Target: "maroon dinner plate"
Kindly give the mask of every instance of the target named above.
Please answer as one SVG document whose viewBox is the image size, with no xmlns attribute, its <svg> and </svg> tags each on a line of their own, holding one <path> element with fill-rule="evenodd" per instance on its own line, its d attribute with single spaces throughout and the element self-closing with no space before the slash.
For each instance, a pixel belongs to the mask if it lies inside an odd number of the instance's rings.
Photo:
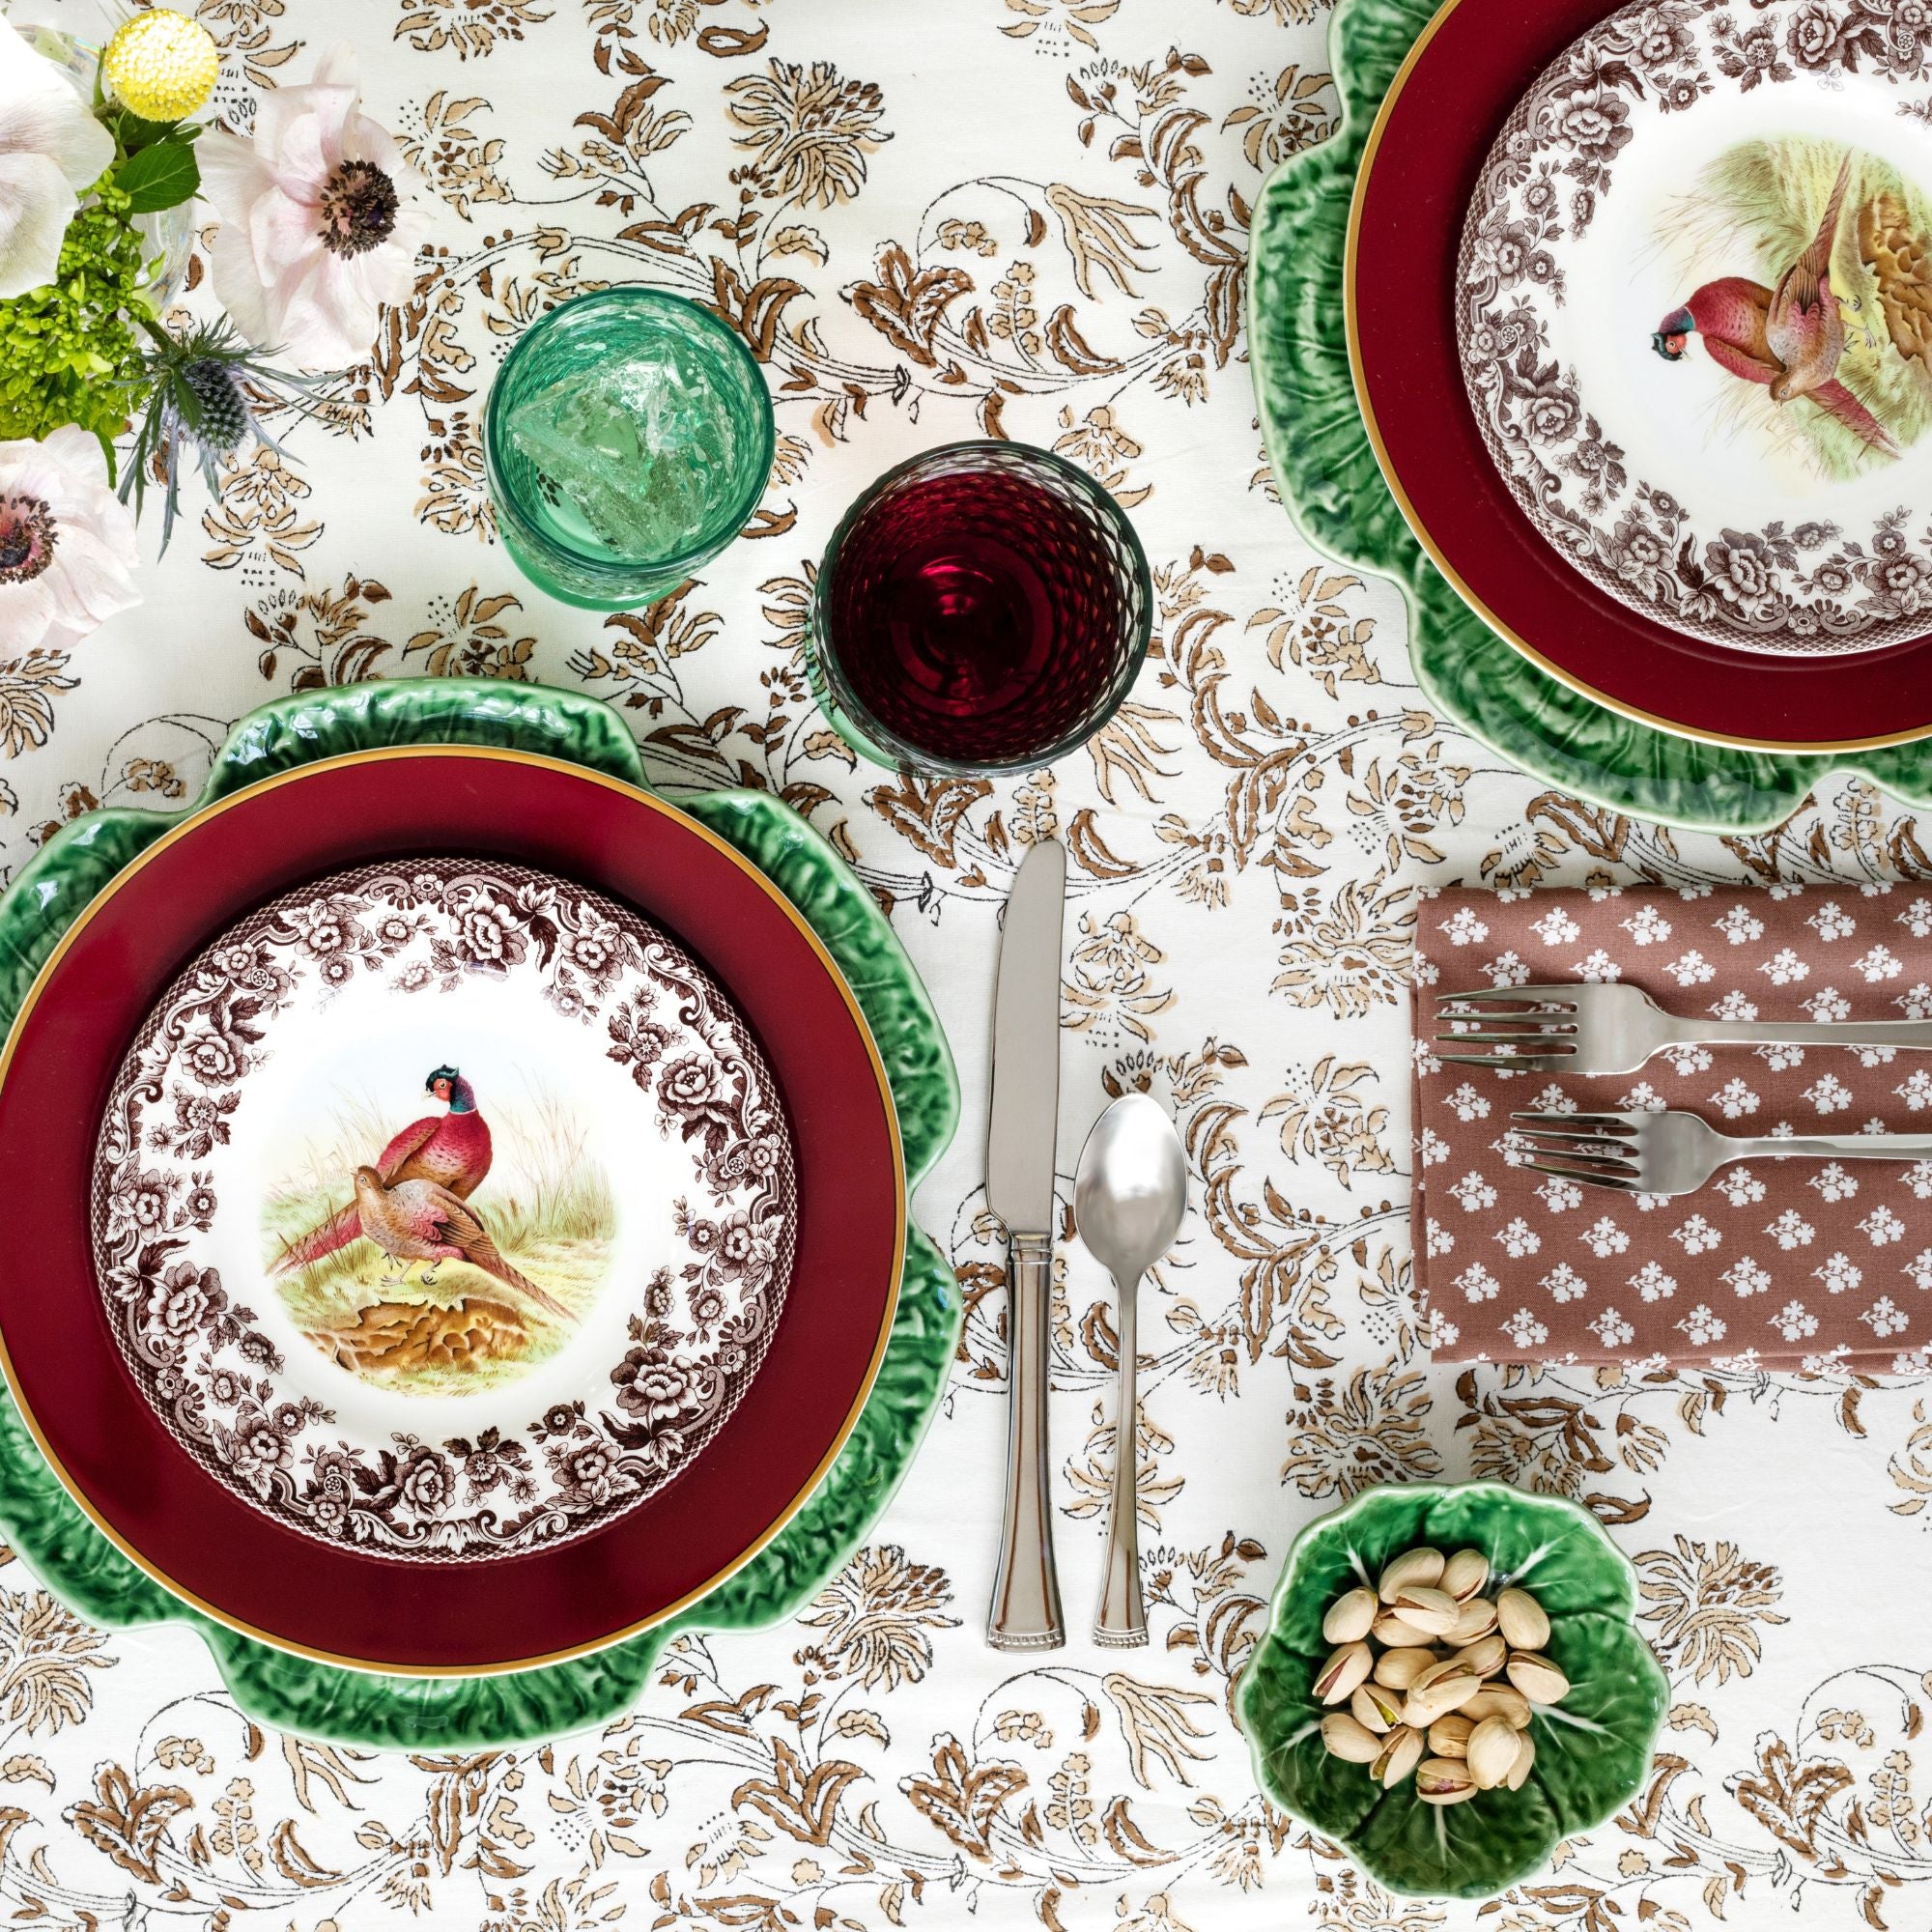
<svg viewBox="0 0 1932 1932">
<path fill-rule="evenodd" d="M 454 1674 L 521 1667 L 596 1648 L 669 1614 L 725 1577 L 788 1520 L 844 1440 L 875 1375 L 895 1302 L 905 1226 L 903 1169 L 889 1087 L 848 987 L 803 921 L 772 884 L 720 838 L 662 801 L 576 767 L 521 753 L 430 748 L 355 753 L 266 781 L 206 810 L 149 848 L 82 914 L 30 995 L 14 1034 L 0 1085 L 0 1159 L 16 1178 L 0 1293 L 0 1331 L 14 1397 L 68 1489 L 121 1548 L 175 1593 L 247 1634 L 330 1661 L 392 1671 Z M 101 1306 L 91 1251 L 88 1193 L 101 1109 L 128 1042 L 183 964 L 241 915 L 304 880 L 360 863 L 422 855 L 487 856 L 541 867 L 627 901 L 683 943 L 726 989 L 764 1047 L 793 1128 L 799 1199 L 796 1262 L 766 1362 L 709 1447 L 668 1486 L 596 1533 L 517 1557 L 451 1563 L 377 1558 L 283 1528 L 203 1471 L 140 1394 L 125 1367 Z"/>
<path fill-rule="evenodd" d="M 1352 213 L 1345 296 L 1357 393 L 1386 477 L 1417 538 L 1485 622 L 1549 672 L 1609 707 L 1668 729 L 1727 744 L 1793 751 L 1844 750 L 1932 735 L 1932 635 L 1864 653 L 1811 658 L 1735 651 L 1674 632 L 1624 606 L 1561 558 L 1520 511 L 1490 457 L 1464 391 L 1453 310 L 1456 270 L 1467 204 L 1497 131 L 1538 75 L 1567 45 L 1614 11 L 1600 0 L 1449 0 L 1425 32 L 1388 95 L 1361 164 Z"/>
</svg>

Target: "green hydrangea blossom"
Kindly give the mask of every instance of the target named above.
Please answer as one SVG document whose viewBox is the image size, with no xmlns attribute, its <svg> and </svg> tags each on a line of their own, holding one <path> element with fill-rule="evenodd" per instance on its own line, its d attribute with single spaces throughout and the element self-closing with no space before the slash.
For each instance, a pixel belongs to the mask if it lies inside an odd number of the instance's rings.
<svg viewBox="0 0 1932 1932">
<path fill-rule="evenodd" d="M 0 304 L 0 440 L 41 439 L 65 423 L 75 423 L 110 441 L 124 431 L 148 384 L 142 352 L 129 313 L 146 309 L 145 291 L 149 278 L 142 237 L 133 225 L 128 195 L 113 185 L 111 175 L 102 177 L 67 229 L 55 281 Z"/>
</svg>

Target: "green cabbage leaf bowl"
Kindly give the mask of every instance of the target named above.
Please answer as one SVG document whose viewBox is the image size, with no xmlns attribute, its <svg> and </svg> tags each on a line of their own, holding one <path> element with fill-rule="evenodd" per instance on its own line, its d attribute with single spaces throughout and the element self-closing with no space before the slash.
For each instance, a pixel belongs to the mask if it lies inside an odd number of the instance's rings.
<svg viewBox="0 0 1932 1932">
<path fill-rule="evenodd" d="M 1293 1543 L 1274 1596 L 1270 1626 L 1252 1657 L 1237 1690 L 1236 1710 L 1263 1790 L 1292 1816 L 1337 1842 L 1353 1861 L 1387 1891 L 1409 1896 L 1474 1898 L 1496 1894 L 1545 1866 L 1560 1840 L 1602 1825 L 1642 1786 L 1670 1696 L 1665 1675 L 1634 1622 L 1634 1579 L 1631 1565 L 1586 1510 L 1561 1497 L 1528 1493 L 1495 1483 L 1378 1486 L 1307 1526 Z M 1536 1596 L 1551 1622 L 1546 1650 L 1573 1686 L 1560 1707 L 1536 1710 L 1531 1726 L 1538 1755 L 1522 1790 L 1493 1789 L 1448 1807 L 1422 1802 L 1412 1776 L 1389 1792 L 1379 1789 L 1364 1766 L 1328 1755 L 1318 1733 L 1324 1709 L 1311 1694 L 1313 1678 L 1331 1648 L 1320 1629 L 1328 1606 L 1345 1591 L 1374 1579 L 1392 1557 L 1417 1545 L 1484 1550 L 1492 1564 L 1492 1590 L 1514 1582 Z"/>
</svg>

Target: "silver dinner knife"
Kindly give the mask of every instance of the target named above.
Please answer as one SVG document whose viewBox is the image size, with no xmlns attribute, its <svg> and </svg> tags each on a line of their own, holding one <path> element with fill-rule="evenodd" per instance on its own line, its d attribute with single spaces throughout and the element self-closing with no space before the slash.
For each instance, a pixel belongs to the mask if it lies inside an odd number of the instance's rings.
<svg viewBox="0 0 1932 1932">
<path fill-rule="evenodd" d="M 1065 1642 L 1048 1503 L 1047 1412 L 1050 1281 L 1055 1210 L 1054 1187 L 1060 1038 L 1061 939 L 1065 881 L 1065 848 L 1054 839 L 1036 842 L 1017 870 L 1006 910 L 996 986 L 986 1197 L 1009 1235 L 1009 1432 L 1003 1533 L 987 1634 L 990 1646 L 1005 1650 L 1055 1649 Z"/>
</svg>

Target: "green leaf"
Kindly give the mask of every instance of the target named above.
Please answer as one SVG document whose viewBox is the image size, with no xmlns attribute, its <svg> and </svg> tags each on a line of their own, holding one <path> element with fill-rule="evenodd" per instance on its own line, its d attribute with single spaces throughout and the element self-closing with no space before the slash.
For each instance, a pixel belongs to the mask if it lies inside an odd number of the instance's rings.
<svg viewBox="0 0 1932 1932">
<path fill-rule="evenodd" d="M 1507 1580 L 1529 1590 L 1551 1618 L 1579 1610 L 1628 1616 L 1634 1605 L 1631 1567 L 1588 1511 L 1565 1498 L 1508 1490 L 1496 1485 L 1474 1484 L 1451 1492 L 1431 1511 L 1428 1520 L 1429 1539 L 1447 1553 L 1466 1545 L 1481 1548 L 1491 1558 L 1492 1588 Z"/>
<path fill-rule="evenodd" d="M 1268 1789 L 1294 1816 L 1332 1837 L 1344 1839 L 1356 1830 L 1381 1795 L 1366 1767 L 1329 1754 L 1318 1732 L 1324 1711 L 1313 1698 L 1310 1687 L 1314 1667 L 1307 1658 L 1271 1641 L 1256 1650 L 1238 1690 L 1241 1723 L 1263 1759 Z"/>
<path fill-rule="evenodd" d="M 130 156 L 136 152 L 156 145 L 173 136 L 183 126 L 181 121 L 159 122 L 145 119 L 123 107 L 115 112 L 109 128 L 118 138 L 124 155 Z M 193 138 L 191 132 L 183 138 Z"/>
<path fill-rule="evenodd" d="M 1453 1805 L 1435 1805 L 1421 1799 L 1412 1776 L 1387 1793 L 1351 1835 L 1348 1847 L 1385 1889 L 1412 1896 L 1475 1898 L 1492 1896 L 1530 1875 L 1547 1862 L 1561 1835 L 1558 1820 L 1533 1781 L 1517 1793 L 1498 1788 Z"/>
<path fill-rule="evenodd" d="M 1275 1608 L 1275 1634 L 1292 1649 L 1311 1658 L 1323 1658 L 1333 1646 L 1321 1635 L 1321 1622 L 1337 1596 L 1365 1582 L 1373 1584 L 1390 1558 L 1424 1540 L 1429 1511 L 1443 1492 L 1432 1485 L 1389 1485 L 1365 1493 L 1355 1504 L 1313 1523 L 1294 1544 L 1288 1560 L 1293 1580 L 1280 1591 Z"/>
<path fill-rule="evenodd" d="M 130 212 L 138 213 L 158 212 L 187 202 L 198 192 L 200 182 L 198 163 L 191 145 L 187 141 L 172 136 L 132 154 L 115 172 L 116 185 L 129 197 Z"/>
<path fill-rule="evenodd" d="M 1548 1800 L 1565 1836 L 1593 1829 L 1642 1784 L 1650 1767 L 1653 1744 L 1670 1696 L 1667 1680 L 1642 1636 L 1624 1618 L 1587 1613 L 1554 1618 L 1546 1651 L 1571 1680 L 1572 1690 L 1557 1708 L 1537 1711 L 1532 1725 L 1537 1750 L 1532 1779 Z"/>
</svg>

